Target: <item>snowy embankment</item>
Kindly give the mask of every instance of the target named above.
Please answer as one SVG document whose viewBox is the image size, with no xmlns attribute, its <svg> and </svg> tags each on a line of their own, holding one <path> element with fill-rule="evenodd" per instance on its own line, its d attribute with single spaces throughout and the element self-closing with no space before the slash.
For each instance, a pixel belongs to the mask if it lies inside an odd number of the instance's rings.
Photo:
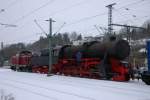
<svg viewBox="0 0 150 100">
<path fill-rule="evenodd" d="M 122 82 L 116 82 L 99 80 L 89 79 L 71 77 L 61 76 L 53 75 L 55 76 L 48 77 L 45 75 L 31 73 L 15 72 L 12 71 L 7 69 L 0 69 L 0 89 L 7 96 L 11 94 L 11 97 L 13 97 L 17 100 L 150 100 L 150 86 L 148 86 L 141 82 L 135 81 L 130 82 L 126 83 Z M 2 92 L 0 92 L 0 96 L 1 94 Z"/>
</svg>

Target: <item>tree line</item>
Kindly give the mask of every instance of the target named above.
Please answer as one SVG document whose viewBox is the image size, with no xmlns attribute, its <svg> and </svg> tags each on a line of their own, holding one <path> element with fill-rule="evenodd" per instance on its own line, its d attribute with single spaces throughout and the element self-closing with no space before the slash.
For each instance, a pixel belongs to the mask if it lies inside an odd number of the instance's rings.
<svg viewBox="0 0 150 100">
<path fill-rule="evenodd" d="M 11 45 L 4 46 L 4 48 L 0 50 L 0 62 L 7 60 L 11 59 L 9 58 L 11 57 L 17 53 L 18 53 L 23 50 L 28 50 L 36 52 L 41 51 L 43 49 L 47 49 L 49 46 L 49 39 L 50 38 L 41 36 L 36 42 L 28 44 L 22 43 L 11 44 Z M 52 47 L 66 45 L 72 44 L 72 41 L 78 40 L 82 40 L 82 35 L 77 33 L 78 32 L 67 33 L 66 31 L 65 33 L 61 33 L 55 34 L 52 35 Z M 0 64 L 1 66 L 1 62 Z"/>
</svg>

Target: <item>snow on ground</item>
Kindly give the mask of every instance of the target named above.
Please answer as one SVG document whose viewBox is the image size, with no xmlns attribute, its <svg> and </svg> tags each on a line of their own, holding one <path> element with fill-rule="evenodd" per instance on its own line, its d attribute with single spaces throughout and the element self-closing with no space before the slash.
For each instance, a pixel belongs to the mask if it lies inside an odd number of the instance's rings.
<svg viewBox="0 0 150 100">
<path fill-rule="evenodd" d="M 0 72 L 4 72 L 9 71 L 10 73 L 11 69 L 4 68 L 0 68 Z"/>
<path fill-rule="evenodd" d="M 11 97 L 13 97 L 17 100 L 105 100 L 150 100 L 150 86 L 145 85 L 143 82 L 134 81 L 128 82 L 116 82 L 100 80 L 91 79 L 79 78 L 63 76 L 58 76 L 56 75 L 48 77 L 45 75 L 38 74 L 32 73 L 17 72 L 11 71 L 7 69 L 0 69 L 0 95 L 1 97 L 2 93 L 6 95 L 7 96 L 11 94 Z"/>
</svg>

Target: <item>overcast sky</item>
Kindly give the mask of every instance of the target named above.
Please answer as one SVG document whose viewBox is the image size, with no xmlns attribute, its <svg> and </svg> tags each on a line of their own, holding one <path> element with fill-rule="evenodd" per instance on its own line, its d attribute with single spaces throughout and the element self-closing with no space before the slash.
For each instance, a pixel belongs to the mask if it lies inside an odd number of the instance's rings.
<svg viewBox="0 0 150 100">
<path fill-rule="evenodd" d="M 90 36 L 100 35 L 94 27 L 94 25 L 102 26 L 107 28 L 108 20 L 108 10 L 105 6 L 112 3 L 118 3 L 114 6 L 113 15 L 113 23 L 124 24 L 126 24 L 140 26 L 147 20 L 150 19 L 150 0 L 0 0 L 0 23 L 17 25 L 17 27 L 7 27 L 3 25 L 0 25 L 0 42 L 4 42 L 4 44 L 8 44 L 20 42 L 24 42 L 28 43 L 36 41 L 41 35 L 44 36 L 44 34 L 39 34 L 42 33 L 41 29 L 35 24 L 34 20 L 36 19 L 38 23 L 42 26 L 45 31 L 48 32 L 48 22 L 44 21 L 47 19 L 52 18 L 56 21 L 53 25 L 53 32 L 55 33 L 62 26 L 65 21 L 65 26 L 58 32 L 69 32 L 76 31 L 83 34 L 85 36 Z M 1 10 L 4 9 L 4 11 Z M 91 17 L 94 16 L 96 17 Z"/>
</svg>

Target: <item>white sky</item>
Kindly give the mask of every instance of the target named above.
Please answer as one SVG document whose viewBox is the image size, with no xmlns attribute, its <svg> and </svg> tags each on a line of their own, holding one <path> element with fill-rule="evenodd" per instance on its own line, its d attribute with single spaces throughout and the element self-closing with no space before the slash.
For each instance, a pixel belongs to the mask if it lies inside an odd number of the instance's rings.
<svg viewBox="0 0 150 100">
<path fill-rule="evenodd" d="M 98 25 L 107 28 L 108 18 L 108 10 L 105 6 L 111 3 L 117 2 L 116 3 L 118 4 L 114 6 L 113 15 L 113 23 L 126 24 L 140 26 L 142 25 L 144 21 L 150 19 L 150 0 L 0 0 L 0 10 L 5 8 L 5 12 L 0 12 L 0 23 L 17 25 L 17 27 L 6 27 L 2 25 L 0 25 L 0 42 L 4 42 L 4 44 L 8 44 L 20 42 L 25 42 L 27 43 L 37 41 L 40 35 L 44 36 L 44 34 L 38 34 L 42 32 L 37 26 L 34 22 L 35 18 L 47 33 L 49 29 L 49 24 L 45 20 L 51 17 L 52 18 L 56 21 L 53 25 L 53 32 L 56 32 L 63 23 L 66 22 L 65 26 L 59 31 L 62 32 L 69 32 L 76 31 L 83 34 L 85 36 L 90 36 L 100 35 L 94 27 L 94 25 Z M 78 20 L 97 15 L 101 15 L 96 17 L 91 18 L 88 20 L 79 21 L 78 23 Z M 128 10 L 124 9 L 126 8 L 130 9 Z M 137 15 L 134 18 L 133 15 Z"/>
</svg>

